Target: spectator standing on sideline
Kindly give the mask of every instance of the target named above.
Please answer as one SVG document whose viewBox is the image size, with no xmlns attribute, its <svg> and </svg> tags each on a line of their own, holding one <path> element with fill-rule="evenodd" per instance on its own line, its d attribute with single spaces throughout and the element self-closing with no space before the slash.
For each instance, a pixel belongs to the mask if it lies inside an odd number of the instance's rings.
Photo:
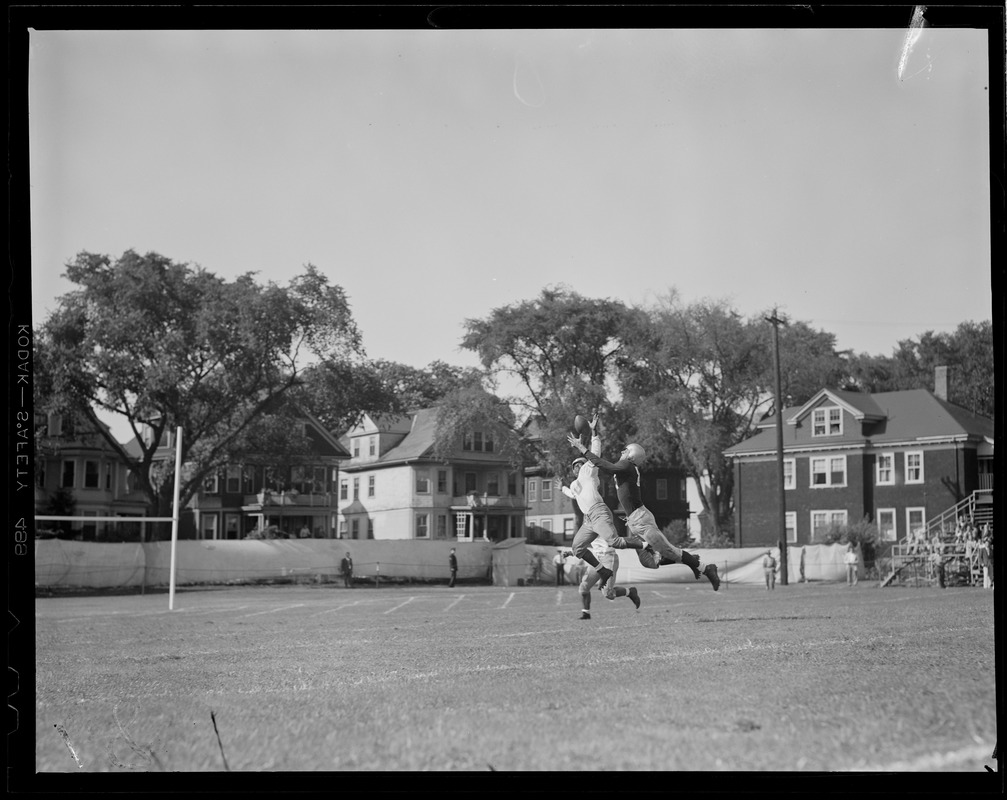
<svg viewBox="0 0 1007 800">
<path fill-rule="evenodd" d="M 352 588 L 352 580 L 353 564 L 351 555 L 348 550 L 341 561 L 341 571 L 346 589 L 347 588 Z"/>
<path fill-rule="evenodd" d="M 855 586 L 858 581 L 858 570 L 857 568 L 859 560 L 854 543 L 850 543 L 844 556 L 844 563 L 846 567 L 847 582 L 848 586 Z"/>
<path fill-rule="evenodd" d="M 564 566 L 565 560 L 561 550 L 557 550 L 556 554 L 554 557 L 553 562 L 555 569 L 555 579 L 557 587 L 564 585 Z"/>
<path fill-rule="evenodd" d="M 802 547 L 800 554 L 799 569 L 800 577 L 799 579 L 802 584 L 807 582 L 805 574 L 805 548 Z"/>
<path fill-rule="evenodd" d="M 455 585 L 458 567 L 455 548 L 451 548 L 449 555 L 449 562 L 450 578 L 448 587 L 452 589 Z"/>
<path fill-rule="evenodd" d="M 309 527 L 305 523 L 300 529 L 298 534 L 299 538 L 311 538 L 311 531 Z"/>
<path fill-rule="evenodd" d="M 772 554 L 772 550 L 767 550 L 764 555 L 762 564 L 764 571 L 766 586 L 767 590 L 775 590 L 775 583 L 776 561 Z"/>
<path fill-rule="evenodd" d="M 978 562 L 982 569 L 983 577 L 983 589 L 989 589 L 993 587 L 993 565 L 992 542 L 992 536 L 988 539 L 983 539 L 977 547 L 978 555 Z"/>
<path fill-rule="evenodd" d="M 940 548 L 935 546 L 935 547 L 931 555 L 931 560 L 940 588 L 946 588 L 944 560 Z"/>
</svg>

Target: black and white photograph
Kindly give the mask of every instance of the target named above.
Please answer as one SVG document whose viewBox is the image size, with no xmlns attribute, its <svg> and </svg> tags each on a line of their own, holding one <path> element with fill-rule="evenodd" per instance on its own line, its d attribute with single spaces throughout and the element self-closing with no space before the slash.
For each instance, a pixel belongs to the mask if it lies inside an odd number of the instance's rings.
<svg viewBox="0 0 1007 800">
<path fill-rule="evenodd" d="M 1003 791 L 998 748 L 996 376 L 1003 356 L 1004 7 L 773 8 L 591 7 L 542 13 L 401 7 L 202 16 L 201 10 L 22 12 L 12 27 L 11 164 L 10 570 L 17 736 L 24 749 L 17 785 L 82 792 L 108 786 L 155 792 L 197 773 L 199 787 L 294 791 L 319 786 L 318 773 L 391 773 L 389 789 L 411 773 L 479 774 L 481 791 L 526 791 L 506 776 L 520 772 L 610 791 L 670 791 L 781 790 L 786 786 L 947 787 L 961 793 Z"/>
</svg>

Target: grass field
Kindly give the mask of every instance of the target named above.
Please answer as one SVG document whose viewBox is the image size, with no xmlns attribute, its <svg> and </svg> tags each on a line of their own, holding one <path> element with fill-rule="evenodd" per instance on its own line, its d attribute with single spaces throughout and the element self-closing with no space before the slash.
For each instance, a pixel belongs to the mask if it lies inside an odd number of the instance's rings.
<svg viewBox="0 0 1007 800">
<path fill-rule="evenodd" d="M 347 770 L 490 771 L 568 770 L 984 772 L 996 743 L 993 592 L 967 588 L 943 590 L 814 584 L 765 589 L 733 586 L 716 593 L 705 583 L 644 587 L 640 612 L 625 598 L 610 603 L 594 592 L 592 621 L 578 620 L 579 598 L 575 587 L 410 586 L 348 589 L 325 586 L 247 587 L 180 591 L 170 613 L 167 594 L 36 599 L 36 770 L 45 773 Z"/>
</svg>

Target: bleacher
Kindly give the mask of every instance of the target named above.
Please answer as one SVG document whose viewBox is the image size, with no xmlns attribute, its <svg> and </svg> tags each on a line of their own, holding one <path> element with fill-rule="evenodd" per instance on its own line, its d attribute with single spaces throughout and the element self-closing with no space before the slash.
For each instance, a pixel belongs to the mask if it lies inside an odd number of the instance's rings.
<svg viewBox="0 0 1007 800">
<path fill-rule="evenodd" d="M 986 524 L 992 532 L 994 528 L 992 489 L 982 489 L 974 492 L 968 497 L 928 522 L 921 541 L 917 539 L 918 533 L 913 531 L 893 546 L 891 556 L 891 570 L 881 583 L 882 587 L 904 582 L 921 583 L 934 583 L 937 579 L 937 569 L 933 560 L 935 536 L 939 538 L 941 558 L 943 562 L 946 580 L 976 586 L 983 586 L 983 572 L 979 563 L 978 548 L 967 548 L 965 544 L 956 541 L 955 533 L 959 517 L 969 519 L 980 532 Z"/>
</svg>

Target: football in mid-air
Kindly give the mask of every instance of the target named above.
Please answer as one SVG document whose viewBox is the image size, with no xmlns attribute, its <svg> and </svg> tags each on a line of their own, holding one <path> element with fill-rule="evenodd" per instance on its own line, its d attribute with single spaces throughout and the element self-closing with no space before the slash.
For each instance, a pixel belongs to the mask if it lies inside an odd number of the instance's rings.
<svg viewBox="0 0 1007 800">
<path fill-rule="evenodd" d="M 579 414 L 575 416 L 573 423 L 573 427 L 576 434 L 581 435 L 590 431 L 590 427 L 587 419 Z"/>
</svg>

